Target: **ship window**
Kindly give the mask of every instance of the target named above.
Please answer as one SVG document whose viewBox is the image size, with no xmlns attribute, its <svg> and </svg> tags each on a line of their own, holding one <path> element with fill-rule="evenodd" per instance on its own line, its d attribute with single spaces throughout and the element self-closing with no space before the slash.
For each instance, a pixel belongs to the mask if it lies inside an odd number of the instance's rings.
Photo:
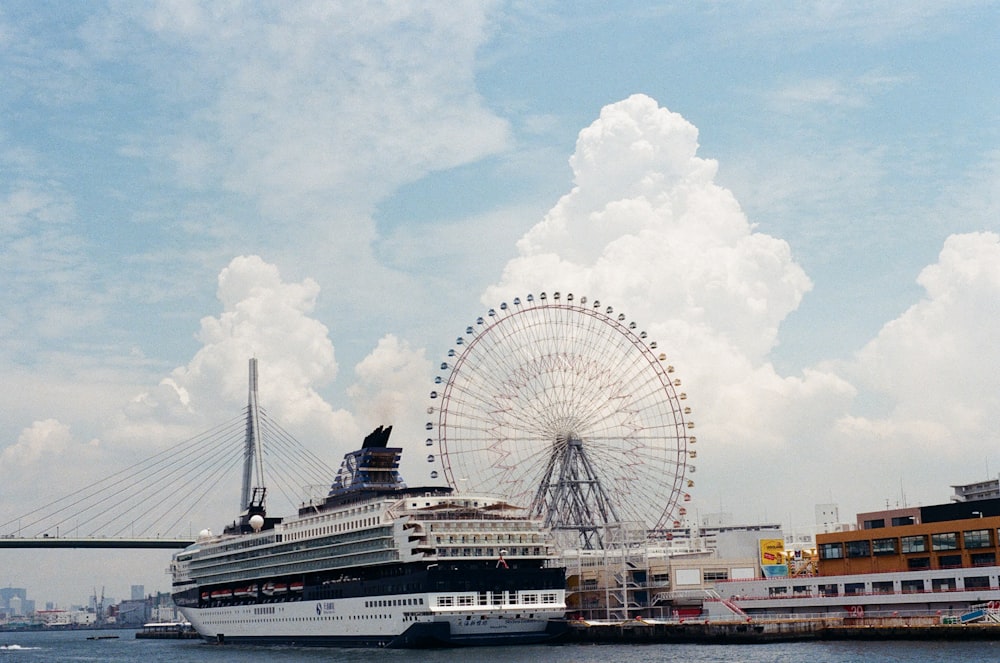
<svg viewBox="0 0 1000 663">
<path fill-rule="evenodd" d="M 907 565 L 909 570 L 913 570 L 930 569 L 930 557 L 916 557 L 907 559 Z"/>
<path fill-rule="evenodd" d="M 865 557 L 870 556 L 870 541 L 866 540 L 861 540 L 859 541 L 851 541 L 847 542 L 847 556 L 852 558 Z"/>
<path fill-rule="evenodd" d="M 924 583 L 922 579 L 915 580 L 901 580 L 901 591 L 904 593 L 915 593 L 924 591 Z"/>
<path fill-rule="evenodd" d="M 936 551 L 953 550 L 958 550 L 957 532 L 944 532 L 942 533 L 935 533 L 931 535 L 932 550 Z"/>
</svg>

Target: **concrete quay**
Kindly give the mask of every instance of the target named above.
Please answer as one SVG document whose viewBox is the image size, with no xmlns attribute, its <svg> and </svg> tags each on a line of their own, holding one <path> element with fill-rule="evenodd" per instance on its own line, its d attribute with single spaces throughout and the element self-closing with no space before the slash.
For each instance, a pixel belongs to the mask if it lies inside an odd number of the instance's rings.
<svg viewBox="0 0 1000 663">
<path fill-rule="evenodd" d="M 687 621 L 632 620 L 624 622 L 572 621 L 564 642 L 602 644 L 647 644 L 680 643 L 723 644 L 758 644 L 818 640 L 939 640 L 950 641 L 973 640 L 1000 640 L 1000 624 L 942 624 L 938 616 L 897 618 L 836 618 L 723 621 L 695 620 Z"/>
</svg>

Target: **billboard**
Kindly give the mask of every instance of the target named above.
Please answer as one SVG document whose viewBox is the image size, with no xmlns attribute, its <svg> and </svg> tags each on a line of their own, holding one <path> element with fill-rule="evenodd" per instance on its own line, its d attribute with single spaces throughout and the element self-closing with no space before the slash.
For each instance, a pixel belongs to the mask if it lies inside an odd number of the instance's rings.
<svg viewBox="0 0 1000 663">
<path fill-rule="evenodd" d="M 760 563 L 763 574 L 765 578 L 776 577 L 783 577 L 788 575 L 788 569 L 784 561 L 785 556 L 784 539 L 759 539 L 760 555 Z"/>
</svg>

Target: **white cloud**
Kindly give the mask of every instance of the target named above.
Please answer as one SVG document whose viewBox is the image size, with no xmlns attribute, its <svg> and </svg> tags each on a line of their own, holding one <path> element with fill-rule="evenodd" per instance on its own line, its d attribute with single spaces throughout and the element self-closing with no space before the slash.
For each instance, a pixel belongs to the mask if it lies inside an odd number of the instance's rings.
<svg viewBox="0 0 1000 663">
<path fill-rule="evenodd" d="M 232 191 L 258 198 L 267 215 L 287 220 L 291 206 L 299 209 L 298 223 L 338 223 L 328 212 L 323 219 L 301 218 L 303 204 L 318 210 L 326 203 L 362 210 L 403 182 L 414 180 L 430 170 L 463 164 L 505 148 L 509 141 L 507 122 L 483 106 L 474 85 L 474 54 L 485 37 L 488 5 L 473 2 L 423 5 L 396 2 L 366 3 L 301 2 L 206 8 L 193 3 L 163 3 L 137 10 L 135 20 L 167 49 L 178 48 L 177 56 L 193 64 L 155 73 L 184 94 L 203 98 L 204 107 L 179 129 L 170 152 L 187 183 L 199 187 L 217 181 Z M 99 50 L 99 35 L 116 31 L 120 17 L 108 17 L 106 26 L 94 29 L 94 48 Z"/>
<path fill-rule="evenodd" d="M 218 317 L 203 317 L 198 337 L 203 346 L 186 366 L 177 368 L 155 389 L 136 398 L 130 406 L 127 419 L 173 420 L 177 417 L 192 419 L 191 414 L 202 423 L 214 421 L 246 403 L 248 391 L 246 367 L 250 357 L 258 358 L 260 400 L 277 419 L 287 425 L 330 434 L 341 429 L 351 416 L 333 410 L 316 390 L 334 380 L 338 370 L 334 348 L 325 325 L 311 317 L 320 288 L 311 278 L 298 283 L 285 283 L 276 267 L 255 256 L 242 256 L 233 259 L 220 273 L 217 294 L 222 310 Z"/>
<path fill-rule="evenodd" d="M 874 416 L 864 427 L 883 431 L 897 450 L 912 445 L 929 448 L 941 445 L 981 456 L 990 453 L 1000 418 L 1000 346 L 996 341 L 1000 332 L 1000 237 L 994 233 L 972 233 L 948 237 L 936 263 L 925 268 L 917 279 L 927 295 L 896 319 L 886 324 L 875 338 L 861 350 L 851 368 L 860 383 L 888 400 L 891 409 L 881 417 Z M 854 426 L 862 426 L 863 419 L 855 421 Z"/>
<path fill-rule="evenodd" d="M 913 77 L 906 75 L 891 75 L 876 70 L 852 77 L 831 75 L 823 77 L 805 78 L 785 85 L 772 93 L 768 101 L 769 105 L 781 113 L 796 114 L 806 110 L 814 110 L 827 112 L 837 109 L 853 110 L 868 106 L 875 96 L 882 94 Z"/>
<path fill-rule="evenodd" d="M 572 162 L 576 186 L 519 243 L 520 256 L 509 262 L 500 283 L 489 289 L 483 299 L 487 304 L 528 291 L 549 290 L 576 291 L 606 300 L 674 337 L 660 339 L 673 351 L 711 331 L 726 345 L 758 362 L 774 345 L 778 323 L 796 307 L 811 285 L 803 271 L 792 261 L 787 243 L 754 231 L 731 193 L 714 183 L 716 163 L 697 157 L 697 130 L 680 116 L 660 107 L 650 98 L 638 95 L 602 109 L 601 118 L 581 133 Z"/>
<path fill-rule="evenodd" d="M 339 368 L 327 327 L 311 316 L 320 288 L 311 278 L 295 283 L 285 282 L 277 268 L 255 255 L 236 257 L 220 272 L 217 296 L 223 309 L 218 316 L 203 318 L 198 338 L 203 345 L 188 364 L 175 369 L 155 387 L 137 395 L 128 406 L 116 432 L 115 438 L 178 440 L 176 425 L 182 424 L 193 433 L 236 414 L 247 401 L 247 363 L 250 356 L 258 359 L 260 402 L 274 420 L 306 437 L 313 446 L 323 446 L 326 460 L 335 465 L 343 453 L 356 447 L 365 433 L 377 425 L 394 425 L 397 429 L 396 443 L 415 442 L 422 421 L 420 405 L 429 388 L 430 364 L 422 350 L 414 349 L 405 341 L 388 334 L 355 369 L 356 383 L 347 390 L 355 411 L 335 410 L 320 392 L 337 378 Z"/>
<path fill-rule="evenodd" d="M 4 476 L 15 477 L 24 467 L 50 462 L 70 450 L 73 441 L 69 426 L 54 419 L 33 422 L 31 427 L 24 430 L 15 444 L 5 448 L 0 456 L 0 467 Z"/>
<path fill-rule="evenodd" d="M 357 381 L 348 390 L 354 409 L 354 414 L 362 429 L 362 435 L 381 425 L 393 425 L 391 445 L 403 447 L 401 470 L 404 479 L 410 486 L 441 482 L 428 482 L 429 470 L 425 460 L 426 448 L 422 443 L 425 438 L 424 424 L 426 420 L 422 405 L 427 402 L 432 371 L 431 361 L 426 358 L 424 349 L 416 349 L 394 335 L 388 335 L 380 339 L 374 350 L 355 367 Z"/>
<path fill-rule="evenodd" d="M 784 241 L 755 231 L 731 193 L 714 182 L 716 162 L 698 157 L 697 128 L 642 94 L 604 108 L 599 119 L 580 133 L 572 163 L 575 187 L 518 243 L 519 256 L 509 262 L 499 283 L 488 290 L 482 299 L 488 306 L 532 291 L 566 291 L 601 299 L 645 327 L 677 368 L 694 411 L 699 449 L 696 498 L 712 504 L 723 494 L 754 494 L 771 458 L 797 453 L 803 439 L 811 446 L 817 430 L 833 426 L 855 395 L 854 387 L 828 369 L 814 368 L 792 377 L 778 375 L 768 360 L 783 319 L 795 309 L 812 285 Z"/>
</svg>

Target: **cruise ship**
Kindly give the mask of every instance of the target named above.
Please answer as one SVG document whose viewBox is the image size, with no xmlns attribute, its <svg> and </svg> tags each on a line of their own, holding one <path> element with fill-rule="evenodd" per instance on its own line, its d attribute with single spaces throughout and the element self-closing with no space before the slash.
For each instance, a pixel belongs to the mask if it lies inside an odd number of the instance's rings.
<svg viewBox="0 0 1000 663">
<path fill-rule="evenodd" d="M 171 564 L 173 601 L 203 639 L 216 643 L 240 643 L 403 648 L 447 647 L 538 643 L 554 639 L 566 631 L 565 576 L 550 534 L 541 523 L 498 497 L 457 494 L 447 487 L 407 488 L 398 471 L 401 449 L 387 446 L 392 427 L 379 428 L 365 438 L 361 449 L 346 454 L 327 497 L 302 506 L 295 516 L 282 519 L 266 515 L 263 488 L 256 489 L 245 513 L 219 536 L 203 531 L 196 542 L 174 556 Z"/>
</svg>

